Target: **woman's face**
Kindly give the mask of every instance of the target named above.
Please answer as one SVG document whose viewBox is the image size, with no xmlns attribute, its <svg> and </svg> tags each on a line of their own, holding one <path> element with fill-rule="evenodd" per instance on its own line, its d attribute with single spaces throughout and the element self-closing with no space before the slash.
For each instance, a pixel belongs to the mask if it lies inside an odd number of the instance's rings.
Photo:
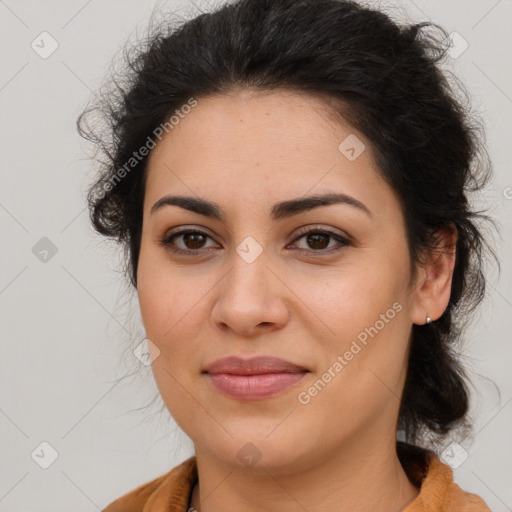
<svg viewBox="0 0 512 512">
<path fill-rule="evenodd" d="M 174 419 L 202 452 L 232 466 L 259 464 L 280 471 L 317 464 L 338 449 L 371 450 L 373 442 L 395 437 L 398 411 L 405 377 L 408 341 L 412 322 L 422 323 L 425 313 L 408 285 L 410 264 L 403 217 L 397 196 L 378 172 L 367 140 L 347 124 L 334 121 L 318 98 L 280 90 L 265 93 L 244 91 L 236 94 L 200 99 L 153 149 L 149 159 L 138 275 L 138 293 L 146 335 L 160 351 L 152 367 L 162 397 Z M 271 356 L 286 360 L 304 371 L 278 372 L 272 376 L 232 376 L 204 372 L 214 361 L 230 356 Z M 339 201 L 328 204 L 305 202 L 309 197 L 340 194 Z M 194 211 L 194 201 L 215 203 L 220 219 L 203 207 Z M 165 196 L 186 196 L 192 200 L 180 206 Z M 313 227 L 317 234 L 304 234 Z"/>
</svg>

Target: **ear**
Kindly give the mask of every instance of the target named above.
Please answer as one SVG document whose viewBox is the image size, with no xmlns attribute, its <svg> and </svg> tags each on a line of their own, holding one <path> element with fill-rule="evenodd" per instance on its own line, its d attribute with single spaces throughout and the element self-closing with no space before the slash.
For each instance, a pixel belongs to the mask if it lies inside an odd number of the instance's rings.
<svg viewBox="0 0 512 512">
<path fill-rule="evenodd" d="M 413 293 L 414 297 L 411 313 L 413 323 L 419 325 L 425 324 L 427 313 L 433 321 L 437 320 L 444 312 L 449 303 L 453 273 L 456 255 L 457 229 L 453 223 L 446 227 L 438 230 L 434 233 L 436 244 L 435 248 L 424 252 L 422 262 L 418 267 L 418 273 Z"/>
</svg>

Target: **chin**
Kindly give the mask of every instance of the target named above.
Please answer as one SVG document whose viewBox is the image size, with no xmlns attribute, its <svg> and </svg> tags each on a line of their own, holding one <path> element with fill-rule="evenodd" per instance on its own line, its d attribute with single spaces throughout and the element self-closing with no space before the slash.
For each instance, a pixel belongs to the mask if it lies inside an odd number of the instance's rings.
<svg viewBox="0 0 512 512">
<path fill-rule="evenodd" d="M 297 451 L 297 446 L 307 448 L 287 432 L 284 432 L 284 438 L 280 436 L 274 436 L 275 432 L 268 436 L 269 429 L 264 429 L 264 431 L 250 435 L 245 432 L 231 432 L 233 437 L 226 437 L 211 446 L 212 438 L 201 445 L 208 447 L 215 458 L 221 461 L 227 466 L 235 468 L 240 471 L 280 473 L 288 473 L 297 470 L 297 465 L 306 455 Z"/>
</svg>

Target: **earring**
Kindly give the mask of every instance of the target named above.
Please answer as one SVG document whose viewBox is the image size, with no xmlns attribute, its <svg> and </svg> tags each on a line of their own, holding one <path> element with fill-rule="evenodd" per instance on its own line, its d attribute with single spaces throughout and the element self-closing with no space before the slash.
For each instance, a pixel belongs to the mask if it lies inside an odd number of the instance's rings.
<svg viewBox="0 0 512 512">
<path fill-rule="evenodd" d="M 430 324 L 432 322 L 431 318 L 427 312 L 426 319 L 426 324 Z"/>
</svg>

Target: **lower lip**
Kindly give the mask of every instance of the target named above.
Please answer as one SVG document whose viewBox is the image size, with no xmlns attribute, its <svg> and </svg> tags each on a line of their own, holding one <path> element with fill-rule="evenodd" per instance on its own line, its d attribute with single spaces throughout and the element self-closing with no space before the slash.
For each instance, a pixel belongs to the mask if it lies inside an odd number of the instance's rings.
<svg viewBox="0 0 512 512">
<path fill-rule="evenodd" d="M 213 384 L 219 391 L 228 396 L 233 398 L 245 400 L 254 400 L 263 399 L 277 394 L 293 385 L 302 379 L 307 372 L 286 372 L 282 373 L 272 373 L 252 375 L 216 374 L 207 374 Z"/>
</svg>

